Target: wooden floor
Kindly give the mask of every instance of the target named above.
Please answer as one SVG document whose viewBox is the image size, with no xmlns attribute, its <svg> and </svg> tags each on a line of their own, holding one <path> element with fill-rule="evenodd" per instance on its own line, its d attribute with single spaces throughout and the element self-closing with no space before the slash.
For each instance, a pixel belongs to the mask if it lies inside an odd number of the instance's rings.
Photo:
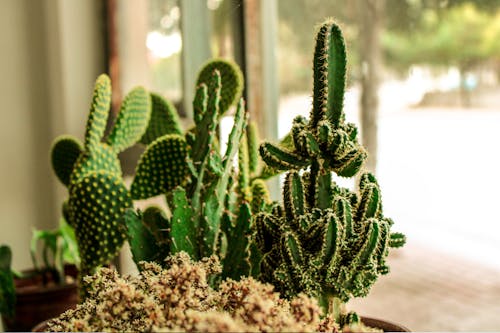
<svg viewBox="0 0 500 333">
<path fill-rule="evenodd" d="M 352 300 L 348 305 L 348 310 L 353 310 L 362 315 L 383 319 L 401 324 L 414 331 L 500 331 L 500 271 L 488 268 L 447 255 L 433 251 L 421 246 L 408 246 L 399 250 L 395 250 L 389 259 L 391 271 L 387 276 L 381 277 L 374 286 L 369 296 L 365 298 Z"/>
</svg>

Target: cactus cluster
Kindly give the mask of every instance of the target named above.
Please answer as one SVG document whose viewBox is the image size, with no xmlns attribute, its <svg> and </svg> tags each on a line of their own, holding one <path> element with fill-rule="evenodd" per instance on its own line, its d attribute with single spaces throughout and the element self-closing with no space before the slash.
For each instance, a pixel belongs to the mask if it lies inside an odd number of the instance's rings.
<svg viewBox="0 0 500 333">
<path fill-rule="evenodd" d="M 345 84 L 346 58 L 344 41 L 339 27 L 329 20 L 319 27 L 314 54 L 314 85 L 312 110 L 308 120 L 303 117 L 295 117 L 291 133 L 294 148 L 290 149 L 270 143 L 263 143 L 260 148 L 261 156 L 269 167 L 279 170 L 287 170 L 283 193 L 283 206 L 276 205 L 270 213 L 258 213 L 255 223 L 255 241 L 263 255 L 261 263 L 261 279 L 275 285 L 279 291 L 291 298 L 301 292 L 317 297 L 326 310 L 330 310 L 334 301 L 347 302 L 351 297 L 365 296 L 379 275 L 387 273 L 389 269 L 385 261 L 389 248 L 402 246 L 405 241 L 404 235 L 390 232 L 393 221 L 383 215 L 380 188 L 374 176 L 364 172 L 360 177 L 358 193 L 339 187 L 332 179 L 332 173 L 345 177 L 352 177 L 360 172 L 367 154 L 357 139 L 357 130 L 354 125 L 346 122 L 343 110 L 343 99 Z"/>
<path fill-rule="evenodd" d="M 154 114 L 168 111 L 170 115 L 157 122 L 155 132 L 157 137 L 148 139 L 149 144 L 139 161 L 131 188 L 132 199 L 143 199 L 162 194 L 166 196 L 170 216 L 157 207 L 150 207 L 143 212 L 128 211 L 124 216 L 133 255 L 135 262 L 143 260 L 162 262 L 164 255 L 185 251 L 195 260 L 215 254 L 221 256 L 224 269 L 222 275 L 237 278 L 250 273 L 249 241 L 251 218 L 251 206 L 252 176 L 257 167 L 256 153 L 250 154 L 250 150 L 256 150 L 255 136 L 252 130 L 246 132 L 248 115 L 243 101 L 240 97 L 243 85 L 241 72 L 235 63 L 223 60 L 215 60 L 206 64 L 200 72 L 194 102 L 194 127 L 184 134 L 180 130 L 180 124 L 175 124 L 178 117 L 174 108 L 158 95 L 153 103 L 152 118 L 161 119 Z M 232 131 L 227 139 L 225 152 L 221 154 L 218 133 L 219 119 L 238 100 Z M 238 172 L 233 165 L 233 160 L 238 152 Z M 266 205 L 254 203 L 255 209 Z M 161 110 L 155 110 L 157 106 L 161 106 Z M 261 192 L 266 190 L 261 185 Z"/>
<path fill-rule="evenodd" d="M 56 139 L 51 151 L 52 166 L 58 178 L 68 188 L 69 199 L 63 206 L 63 212 L 66 220 L 74 228 L 81 257 L 81 275 L 92 273 L 98 267 L 107 263 L 116 256 L 126 237 L 120 225 L 122 216 L 127 208 L 132 207 L 132 200 L 128 190 L 123 182 L 118 153 L 134 144 L 143 136 L 150 118 L 150 97 L 143 87 L 134 88 L 124 99 L 112 130 L 106 138 L 104 136 L 110 110 L 111 94 L 111 85 L 109 77 L 103 74 L 96 81 L 83 144 L 76 138 L 66 135 Z"/>
</svg>

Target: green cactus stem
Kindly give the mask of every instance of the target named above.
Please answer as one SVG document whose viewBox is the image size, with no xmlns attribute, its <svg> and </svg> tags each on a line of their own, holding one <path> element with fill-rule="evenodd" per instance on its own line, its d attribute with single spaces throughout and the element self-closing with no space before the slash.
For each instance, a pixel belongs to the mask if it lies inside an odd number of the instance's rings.
<svg viewBox="0 0 500 333">
<path fill-rule="evenodd" d="M 65 186 L 69 186 L 71 173 L 78 158 L 81 154 L 83 150 L 81 143 L 75 138 L 68 135 L 64 135 L 57 138 L 54 143 L 51 149 L 51 160 L 53 169 L 55 173 L 58 178 Z"/>
<path fill-rule="evenodd" d="M 150 206 L 143 212 L 135 211 L 129 207 L 122 217 L 122 225 L 126 227 L 125 231 L 132 251 L 133 259 L 135 262 L 148 261 L 155 261 L 160 262 L 164 260 L 170 251 L 170 240 L 168 237 L 168 232 L 170 225 L 170 221 L 163 213 L 161 209 L 155 206 Z M 133 233 L 134 237 L 130 237 Z"/>
<path fill-rule="evenodd" d="M 149 145 L 141 157 L 138 164 L 135 177 L 131 187 L 131 194 L 134 199 L 145 199 L 154 196 L 172 191 L 177 186 L 183 184 L 188 174 L 187 161 L 188 151 L 188 147 L 184 137 L 175 134 L 162 136 Z"/>
<path fill-rule="evenodd" d="M 100 143 L 104 134 L 107 122 L 111 100 L 111 83 L 109 77 L 103 73 L 97 79 L 95 85 L 91 108 L 89 113 L 84 142 L 85 149 L 90 150 L 96 145 Z"/>
<path fill-rule="evenodd" d="M 260 147 L 260 153 L 269 168 L 288 171 L 283 187 L 283 206 L 275 206 L 271 212 L 261 212 L 256 216 L 254 227 L 256 245 L 261 252 L 260 275 L 262 279 L 275 285 L 276 289 L 288 297 L 304 293 L 317 298 L 326 311 L 335 311 L 340 308 L 337 303 L 346 302 L 353 297 L 366 296 L 377 277 L 390 271 L 385 261 L 390 247 L 400 247 L 406 242 L 402 233 L 391 233 L 392 221 L 383 214 L 380 188 L 374 175 L 365 172 L 360 176 L 359 194 L 338 186 L 332 179 L 332 173 L 344 177 L 352 177 L 359 173 L 366 158 L 366 152 L 357 139 L 357 128 L 352 124 L 346 123 L 343 111 L 343 97 L 345 85 L 346 56 L 344 42 L 339 27 L 328 20 L 318 30 L 313 64 L 314 74 L 313 106 L 309 120 L 302 117 L 295 117 L 290 135 L 291 146 L 286 147 L 265 142 Z"/>
<path fill-rule="evenodd" d="M 122 181 L 113 175 L 102 171 L 90 173 L 71 188 L 69 204 L 69 216 L 72 221 L 78 221 L 75 228 L 75 232 L 82 257 L 82 265 L 86 268 L 92 269 L 107 263 L 116 255 L 126 237 L 119 227 L 118 223 L 126 208 L 133 206 L 129 193 Z"/>
<path fill-rule="evenodd" d="M 193 104 L 195 126 L 182 136 L 175 134 L 165 134 L 149 144 L 139 162 L 131 188 L 132 198 L 141 199 L 160 194 L 165 195 L 170 213 L 165 224 L 164 234 L 168 240 L 168 253 L 185 251 L 195 260 L 214 254 L 218 255 L 224 264 L 222 276 L 238 279 L 243 275 L 257 274 L 260 258 L 255 246 L 250 243 L 252 217 L 250 204 L 253 185 L 255 180 L 255 194 L 263 195 L 253 203 L 254 210 L 267 209 L 270 205 L 264 183 L 254 179 L 255 174 L 251 172 L 257 170 L 256 152 L 250 152 L 249 147 L 256 151 L 257 143 L 255 134 L 250 135 L 246 132 L 248 113 L 243 102 L 240 98 L 242 83 L 240 70 L 231 62 L 215 60 L 210 62 L 200 71 Z M 235 111 L 233 127 L 226 141 L 226 149 L 222 152 L 219 147 L 218 128 L 221 115 L 239 98 Z M 130 211 L 126 216 L 126 224 L 135 226 L 128 229 L 128 239 L 134 239 L 136 233 L 144 234 L 144 214 Z M 131 243 L 134 259 L 144 259 L 144 254 L 153 254 L 156 250 L 156 244 L 147 249 L 150 238 L 147 232 L 148 237 L 142 237 L 141 242 Z M 235 170 L 233 161 L 238 153 L 238 171 Z M 156 257 L 149 258 L 162 264 Z"/>
<path fill-rule="evenodd" d="M 151 103 L 151 117 L 146 131 L 140 140 L 141 144 L 148 145 L 160 137 L 171 134 L 183 135 L 182 126 L 181 127 L 179 116 L 175 107 L 172 103 L 161 96 L 152 92 L 150 95 Z"/>
<path fill-rule="evenodd" d="M 220 110 L 219 115 L 221 116 L 233 105 L 237 103 L 242 93 L 244 84 L 243 83 L 243 74 L 237 65 L 233 61 L 222 59 L 208 61 L 202 68 L 198 74 L 197 85 L 209 82 L 214 70 L 217 70 L 220 74 L 222 88 L 220 92 Z"/>
<path fill-rule="evenodd" d="M 135 88 L 126 96 L 121 105 L 121 109 L 107 141 L 108 144 L 112 147 L 115 152 L 120 152 L 133 145 L 142 137 L 149 122 L 151 113 L 151 106 L 148 94 L 145 89 L 141 87 Z"/>
</svg>

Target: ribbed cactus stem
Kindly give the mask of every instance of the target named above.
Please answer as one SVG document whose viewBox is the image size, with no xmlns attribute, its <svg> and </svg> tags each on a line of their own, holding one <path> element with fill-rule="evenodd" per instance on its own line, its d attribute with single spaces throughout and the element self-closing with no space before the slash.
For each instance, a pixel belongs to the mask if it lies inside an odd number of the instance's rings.
<svg viewBox="0 0 500 333">
<path fill-rule="evenodd" d="M 313 66 L 314 73 L 313 88 L 313 108 L 311 118 L 311 127 L 316 128 L 319 122 L 326 117 L 333 125 L 338 126 L 343 119 L 343 102 L 345 85 L 346 59 L 345 45 L 340 28 L 336 24 L 331 21 L 327 21 L 320 26 L 317 34 Z"/>
<path fill-rule="evenodd" d="M 238 154 L 238 183 L 237 181 L 238 190 L 237 188 L 240 198 L 240 202 L 248 202 L 251 200 L 250 185 L 250 160 L 248 142 L 247 135 L 243 134 L 239 145 Z"/>
<path fill-rule="evenodd" d="M 232 167 L 231 163 L 238 149 L 238 145 L 240 141 L 247 123 L 248 114 L 244 106 L 243 98 L 238 104 L 234 120 L 234 124 L 228 139 L 226 150 L 222 160 L 222 174 L 209 190 L 210 195 L 204 203 L 206 212 L 204 220 L 205 224 L 201 226 L 202 230 L 203 240 L 201 248 L 201 257 L 208 256 L 214 253 L 219 232 L 220 226 L 220 217 L 224 208 L 223 204 Z"/>
<path fill-rule="evenodd" d="M 401 247 L 405 241 L 404 235 L 389 231 L 394 222 L 383 215 L 380 187 L 372 174 L 366 173 L 360 176 L 359 193 L 338 186 L 332 179 L 332 172 L 342 177 L 353 177 L 360 171 L 367 154 L 358 141 L 356 126 L 345 122 L 343 108 L 346 58 L 344 42 L 339 27 L 328 20 L 319 28 L 314 56 L 314 77 L 313 108 L 308 121 L 303 117 L 295 117 L 289 136 L 293 144 L 286 147 L 265 142 L 260 147 L 261 156 L 269 168 L 288 171 L 283 186 L 283 207 L 275 206 L 271 212 L 257 215 L 255 223 L 255 242 L 262 254 L 261 268 L 261 279 L 274 284 L 277 290 L 290 297 L 302 292 L 319 298 L 320 303 L 325 310 L 336 315 L 340 322 L 356 318 L 351 315 L 341 316 L 332 306 L 339 302 L 347 302 L 351 297 L 365 296 L 379 275 L 387 274 L 389 269 L 386 263 L 389 247 Z"/>
<path fill-rule="evenodd" d="M 260 212 L 265 211 L 267 207 L 271 204 L 271 200 L 270 195 L 264 180 L 260 179 L 256 179 L 252 182 L 251 189 L 251 205 L 252 213 L 256 214 Z"/>
<path fill-rule="evenodd" d="M 259 170 L 259 150 L 258 152 L 260 142 L 259 135 L 259 131 L 255 122 L 249 122 L 246 133 L 249 157 L 249 163 L 248 165 L 250 174 L 255 175 Z"/>
</svg>

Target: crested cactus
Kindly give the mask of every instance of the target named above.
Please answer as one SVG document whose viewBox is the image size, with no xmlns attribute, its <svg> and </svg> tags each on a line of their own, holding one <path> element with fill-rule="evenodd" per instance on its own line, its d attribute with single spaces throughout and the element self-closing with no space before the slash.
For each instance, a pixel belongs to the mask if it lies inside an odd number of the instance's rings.
<svg viewBox="0 0 500 333">
<path fill-rule="evenodd" d="M 385 261 L 389 248 L 402 246 L 405 241 L 404 235 L 390 232 L 393 221 L 383 215 L 380 188 L 373 174 L 363 173 L 359 179 L 359 194 L 338 186 L 332 179 L 332 172 L 343 177 L 352 177 L 359 173 L 367 154 L 362 146 L 358 143 L 356 126 L 346 122 L 343 110 L 343 100 L 346 66 L 345 46 L 339 27 L 330 20 L 319 27 L 314 54 L 314 86 L 312 111 L 308 120 L 303 117 L 295 118 L 291 132 L 293 147 L 289 149 L 270 143 L 263 143 L 260 148 L 261 156 L 268 166 L 275 169 L 288 171 L 283 188 L 283 206 L 274 206 L 272 213 L 258 213 L 254 226 L 256 244 L 263 255 L 260 267 L 262 280 L 274 284 L 279 291 L 290 297 L 303 292 L 318 299 L 327 311 L 331 311 L 334 304 L 347 301 L 352 297 L 365 296 L 379 275 L 388 273 L 389 269 Z"/>
<path fill-rule="evenodd" d="M 125 97 L 115 123 L 108 137 L 103 140 L 110 107 L 111 95 L 111 82 L 105 74 L 99 76 L 96 82 L 83 145 L 77 139 L 70 136 L 62 136 L 56 139 L 51 152 L 52 165 L 56 175 L 68 189 L 69 199 L 63 206 L 63 212 L 69 224 L 74 228 L 81 257 L 81 275 L 91 274 L 97 267 L 108 263 L 117 254 L 125 239 L 125 235 L 120 225 L 122 216 L 127 208 L 132 207 L 132 199 L 123 182 L 118 153 L 137 142 L 144 135 L 150 116 L 150 99 L 146 91 L 140 87 L 135 88 Z"/>
<path fill-rule="evenodd" d="M 151 241 L 159 231 L 165 232 L 165 241 L 161 247 L 169 253 L 186 252 L 195 260 L 214 254 L 220 255 L 224 267 L 222 275 L 239 279 L 240 275 L 249 275 L 251 268 L 249 259 L 251 212 L 249 199 L 251 182 L 250 180 L 249 153 L 243 149 L 247 147 L 246 138 L 247 112 L 240 96 L 243 84 L 241 72 L 235 64 L 224 60 L 215 60 L 206 64 L 200 72 L 197 80 L 198 84 L 193 102 L 195 127 L 184 134 L 163 130 L 164 135 L 157 138 L 149 144 L 140 159 L 131 188 L 132 199 L 144 199 L 161 194 L 165 194 L 170 212 L 169 217 L 159 210 L 155 210 L 156 219 L 163 221 L 162 227 L 154 230 L 146 226 L 145 213 L 130 211 L 124 216 L 133 255 L 136 262 L 146 259 L 161 262 L 160 258 L 150 256 L 157 253 L 158 244 Z M 228 138 L 225 153 L 220 152 L 218 141 L 218 126 L 221 115 L 238 99 L 232 130 Z M 239 171 L 237 176 L 233 166 L 233 160 L 239 152 Z M 233 186 L 239 190 L 238 199 L 233 195 Z M 139 239 L 136 234 L 142 235 Z M 233 204 L 238 200 L 238 205 Z"/>
</svg>

